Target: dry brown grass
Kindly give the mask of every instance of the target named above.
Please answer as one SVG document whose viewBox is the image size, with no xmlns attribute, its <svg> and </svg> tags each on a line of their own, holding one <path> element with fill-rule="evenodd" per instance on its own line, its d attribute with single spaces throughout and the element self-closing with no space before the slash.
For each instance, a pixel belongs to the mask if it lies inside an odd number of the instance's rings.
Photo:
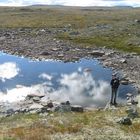
<svg viewBox="0 0 140 140">
<path fill-rule="evenodd" d="M 113 138 L 115 133 L 121 132 L 120 137 L 127 136 L 128 134 L 135 135 L 140 135 L 140 118 L 133 120 L 133 124 L 130 126 L 123 126 L 119 124 L 116 123 L 116 118 L 127 116 L 126 111 L 125 113 L 126 108 L 125 107 L 121 107 L 116 110 L 103 111 L 103 110 L 97 111 L 99 110 L 88 111 L 81 113 L 53 113 L 53 116 L 49 115 L 45 117 L 42 117 L 36 114 L 34 115 L 25 115 L 23 114 L 3 119 L 0 122 L 1 127 L 0 132 L 0 139 L 11 140 L 19 139 L 20 140 L 46 140 L 44 139 L 50 140 L 54 135 L 59 134 L 65 135 L 66 134 L 72 135 L 76 135 L 85 133 L 87 135 L 86 133 L 90 133 L 90 135 L 95 135 L 95 133 L 98 138 L 100 134 L 105 135 L 105 136 L 110 138 L 111 133 Z M 12 127 L 13 122 L 14 120 L 14 124 L 17 122 L 18 125 L 14 125 Z M 24 123 L 28 120 L 29 123 Z M 115 140 L 119 137 L 120 136 L 117 136 Z M 20 124 L 19 120 L 21 120 Z M 88 131 L 83 131 L 86 130 Z"/>
</svg>

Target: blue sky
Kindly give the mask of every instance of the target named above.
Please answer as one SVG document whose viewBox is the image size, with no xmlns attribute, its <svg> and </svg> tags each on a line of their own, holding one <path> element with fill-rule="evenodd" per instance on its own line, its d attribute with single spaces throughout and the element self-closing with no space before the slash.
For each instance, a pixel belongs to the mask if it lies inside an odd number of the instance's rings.
<svg viewBox="0 0 140 140">
<path fill-rule="evenodd" d="M 0 6 L 23 6 L 30 5 L 39 4 L 56 5 L 74 6 L 127 6 L 140 7 L 140 0 L 0 0 Z"/>
</svg>

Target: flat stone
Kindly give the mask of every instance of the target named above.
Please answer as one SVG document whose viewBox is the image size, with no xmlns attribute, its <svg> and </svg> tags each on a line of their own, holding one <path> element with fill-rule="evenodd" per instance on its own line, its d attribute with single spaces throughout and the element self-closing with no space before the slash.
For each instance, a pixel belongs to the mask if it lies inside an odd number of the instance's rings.
<svg viewBox="0 0 140 140">
<path fill-rule="evenodd" d="M 45 51 L 40 54 L 42 55 L 51 55 L 49 52 Z"/>
<path fill-rule="evenodd" d="M 50 50 L 55 51 L 61 50 L 58 48 L 53 48 Z"/>
<path fill-rule="evenodd" d="M 106 54 L 102 51 L 91 51 L 93 52 L 88 52 L 88 54 L 95 56 L 102 56 Z"/>
<path fill-rule="evenodd" d="M 59 54 L 58 57 L 64 57 L 64 54 Z"/>
</svg>

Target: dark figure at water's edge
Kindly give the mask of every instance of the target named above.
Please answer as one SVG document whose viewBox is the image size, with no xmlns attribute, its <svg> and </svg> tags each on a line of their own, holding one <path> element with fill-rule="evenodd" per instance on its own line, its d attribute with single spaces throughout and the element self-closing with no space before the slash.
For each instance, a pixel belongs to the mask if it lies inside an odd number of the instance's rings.
<svg viewBox="0 0 140 140">
<path fill-rule="evenodd" d="M 111 83 L 110 81 L 112 91 L 111 95 L 111 99 L 110 104 L 113 105 L 117 105 L 117 102 L 116 101 L 118 88 L 120 84 L 120 82 L 119 78 L 116 77 L 116 74 L 113 74 L 112 76 Z"/>
</svg>

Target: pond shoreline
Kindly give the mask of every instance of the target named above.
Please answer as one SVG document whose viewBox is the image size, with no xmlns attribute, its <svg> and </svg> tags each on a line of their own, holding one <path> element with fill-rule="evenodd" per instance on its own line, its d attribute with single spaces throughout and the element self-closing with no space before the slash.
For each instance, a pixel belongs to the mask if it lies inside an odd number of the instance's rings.
<svg viewBox="0 0 140 140">
<path fill-rule="evenodd" d="M 6 53 L 14 55 L 21 56 L 35 60 L 40 60 L 38 61 L 49 59 L 60 60 L 66 62 L 73 62 L 78 61 L 83 58 L 95 58 L 99 60 L 105 67 L 109 67 L 113 69 L 115 71 L 122 71 L 123 74 L 126 81 L 133 84 L 138 90 L 138 94 L 140 91 L 140 76 L 139 72 L 140 66 L 140 56 L 134 53 L 126 53 L 104 47 L 100 47 L 92 46 L 85 45 L 81 44 L 80 45 L 71 43 L 70 41 L 65 41 L 57 39 L 55 37 L 57 31 L 55 30 L 44 28 L 42 29 L 21 28 L 17 29 L 1 29 L 0 32 L 1 35 L 0 40 L 0 50 Z"/>
</svg>

